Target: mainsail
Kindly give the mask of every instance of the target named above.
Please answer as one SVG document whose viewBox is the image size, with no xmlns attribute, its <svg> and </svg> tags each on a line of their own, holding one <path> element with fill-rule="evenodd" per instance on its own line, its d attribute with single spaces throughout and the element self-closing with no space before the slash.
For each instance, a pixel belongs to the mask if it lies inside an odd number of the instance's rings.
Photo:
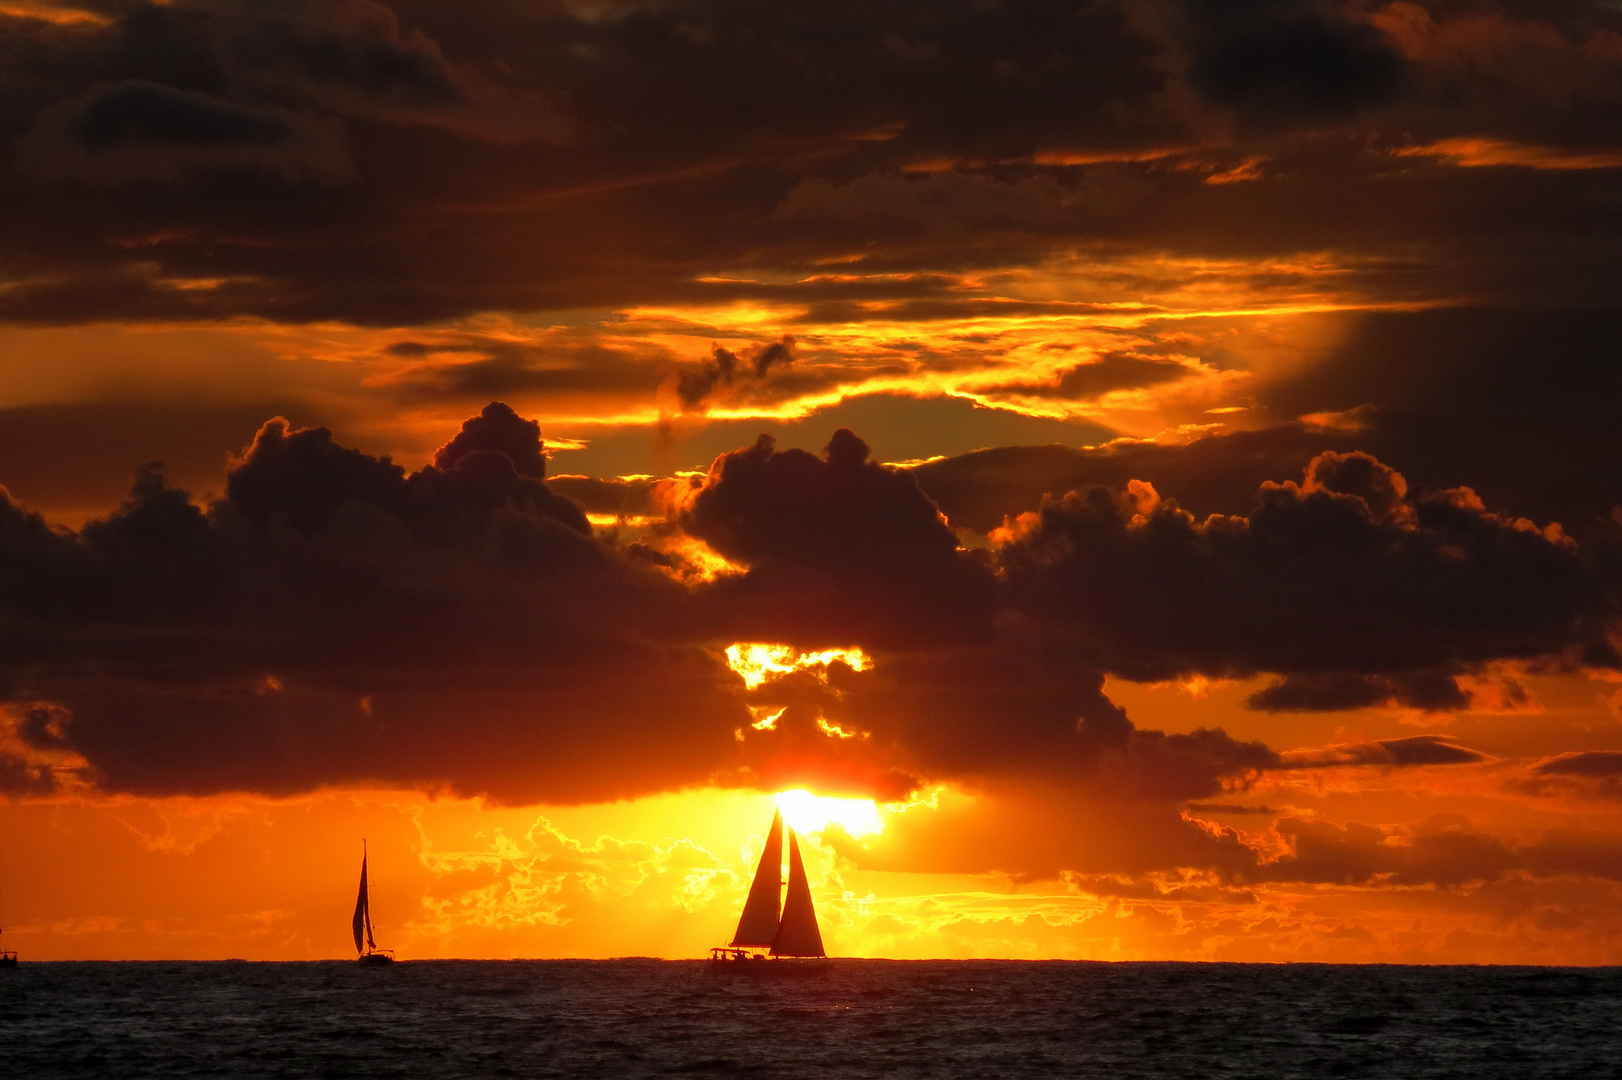
<svg viewBox="0 0 1622 1080">
<path fill-rule="evenodd" d="M 806 874 L 795 835 L 790 830 L 790 868 L 787 893 L 782 910 L 781 921 L 771 945 L 771 955 L 776 956 L 805 957 L 826 956 L 815 914 Z"/>
<path fill-rule="evenodd" d="M 367 857 L 363 843 L 363 858 L 358 895 L 352 923 L 354 941 L 358 954 L 376 948 L 369 916 Z"/>
<path fill-rule="evenodd" d="M 780 812 L 775 815 L 731 947 L 771 947 L 778 933 L 780 894 L 782 885 L 782 820 Z"/>
</svg>

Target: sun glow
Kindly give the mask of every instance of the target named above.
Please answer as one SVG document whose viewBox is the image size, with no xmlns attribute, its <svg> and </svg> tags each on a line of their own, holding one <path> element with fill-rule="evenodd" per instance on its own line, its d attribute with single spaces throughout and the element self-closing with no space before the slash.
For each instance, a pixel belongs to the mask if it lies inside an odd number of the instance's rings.
<svg viewBox="0 0 1622 1080">
<path fill-rule="evenodd" d="M 777 793 L 775 797 L 776 804 L 788 825 L 800 834 L 809 834 L 823 831 L 832 825 L 839 825 L 849 836 L 856 837 L 878 834 L 884 830 L 875 800 L 870 799 L 817 796 L 801 788 Z"/>
</svg>

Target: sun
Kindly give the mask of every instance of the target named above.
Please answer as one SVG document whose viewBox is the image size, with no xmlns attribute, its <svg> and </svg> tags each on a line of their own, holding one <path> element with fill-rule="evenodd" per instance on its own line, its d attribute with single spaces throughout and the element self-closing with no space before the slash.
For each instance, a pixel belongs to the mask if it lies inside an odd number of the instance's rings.
<svg viewBox="0 0 1622 1080">
<path fill-rule="evenodd" d="M 823 831 L 832 825 L 838 825 L 852 838 L 882 833 L 883 825 L 875 801 L 871 799 L 819 796 L 803 789 L 793 789 L 777 793 L 774 800 L 786 823 L 799 834 L 806 835 Z"/>
</svg>

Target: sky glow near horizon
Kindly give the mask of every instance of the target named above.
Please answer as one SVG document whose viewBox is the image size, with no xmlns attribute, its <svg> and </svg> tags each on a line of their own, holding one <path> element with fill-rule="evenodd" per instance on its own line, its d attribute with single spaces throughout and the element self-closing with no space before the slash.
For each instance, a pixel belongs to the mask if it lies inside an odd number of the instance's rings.
<svg viewBox="0 0 1622 1080">
<path fill-rule="evenodd" d="M 729 937 L 774 808 L 800 834 L 825 939 L 837 955 L 1622 964 L 1622 457 L 1613 420 L 1622 392 L 1622 13 L 1596 0 L 1281 0 L 1245 5 L 1176 0 L 628 3 L 593 7 L 428 0 L 112 0 L 87 7 L 35 0 L 1 5 L 0 226 L 0 392 L 0 929 L 25 958 L 345 956 L 361 836 L 369 836 L 378 943 L 408 956 L 697 956 Z"/>
</svg>

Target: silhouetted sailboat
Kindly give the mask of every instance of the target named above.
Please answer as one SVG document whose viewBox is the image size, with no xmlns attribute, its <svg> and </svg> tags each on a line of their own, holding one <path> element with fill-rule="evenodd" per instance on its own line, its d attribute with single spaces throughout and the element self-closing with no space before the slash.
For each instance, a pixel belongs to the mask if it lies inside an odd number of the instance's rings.
<svg viewBox="0 0 1622 1080">
<path fill-rule="evenodd" d="M 0 950 L 0 968 L 15 968 L 18 964 L 17 953 L 14 951 Z"/>
<path fill-rule="evenodd" d="M 783 824 L 780 811 L 774 816 L 760 861 L 733 939 L 729 945 L 711 949 L 711 961 L 726 965 L 786 957 L 809 958 L 826 956 L 796 835 L 789 829 L 789 873 L 786 899 L 782 897 L 782 844 Z"/>
<path fill-rule="evenodd" d="M 352 927 L 355 946 L 359 955 L 359 963 L 369 965 L 393 963 L 394 957 L 390 951 L 376 948 L 369 911 L 368 860 L 363 840 L 363 857 L 357 901 L 352 921 Z"/>
</svg>

